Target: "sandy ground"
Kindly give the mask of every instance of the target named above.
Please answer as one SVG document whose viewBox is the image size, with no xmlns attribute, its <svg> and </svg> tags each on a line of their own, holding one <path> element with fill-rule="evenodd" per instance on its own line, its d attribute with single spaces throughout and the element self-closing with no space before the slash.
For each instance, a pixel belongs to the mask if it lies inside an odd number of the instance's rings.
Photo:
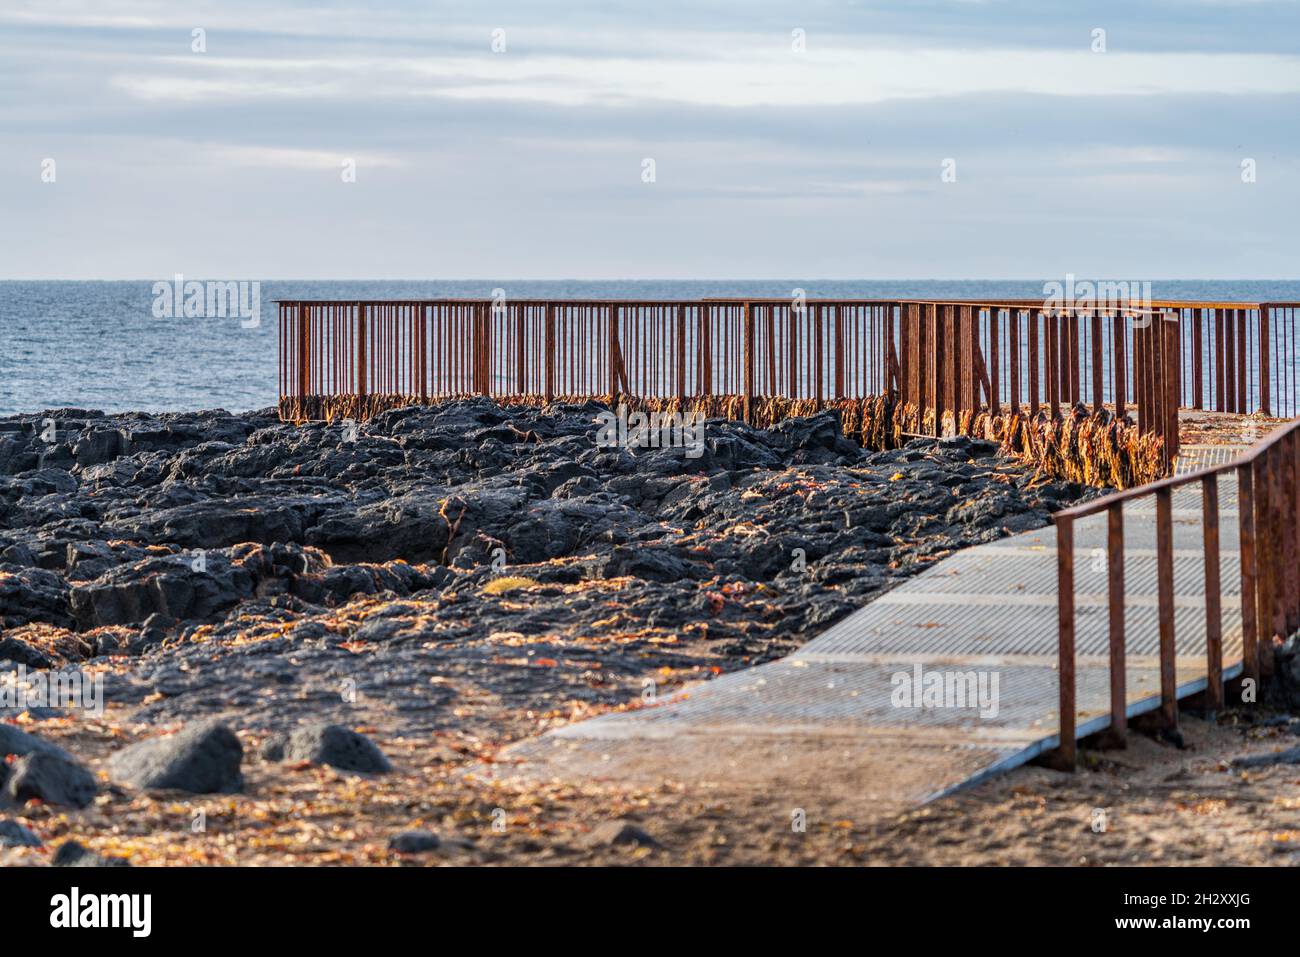
<svg viewBox="0 0 1300 957">
<path fill-rule="evenodd" d="M 61 840 L 73 838 L 103 854 L 127 857 L 137 864 L 421 864 L 958 865 L 1288 865 L 1300 863 L 1300 765 L 1244 770 L 1230 766 L 1231 758 L 1292 748 L 1300 739 L 1300 723 L 1260 725 L 1257 720 L 1280 717 L 1258 710 L 1220 715 L 1215 723 L 1183 713 L 1184 751 L 1134 731 L 1125 750 L 1084 751 L 1080 770 L 1070 775 L 1030 765 L 921 808 L 845 817 L 812 813 L 798 830 L 782 796 L 683 786 L 670 780 L 651 788 L 564 784 L 492 783 L 482 778 L 483 758 L 416 742 L 387 743 L 399 773 L 372 779 L 304 765 L 286 776 L 282 767 L 247 761 L 248 794 L 207 799 L 152 797 L 110 789 L 85 813 L 30 806 L 17 818 L 46 838 L 45 848 L 0 851 L 2 863 L 45 863 Z M 43 732 L 66 747 L 105 752 L 120 741 L 107 724 L 54 734 L 47 721 Z M 440 833 L 444 846 L 431 853 L 404 855 L 387 849 L 387 836 L 412 826 Z M 632 823 L 651 839 L 614 844 L 597 826 L 612 819 Z"/>
<path fill-rule="evenodd" d="M 1287 420 L 1268 417 L 1258 413 L 1247 416 L 1241 416 L 1210 411 L 1181 410 L 1179 414 L 1180 424 L 1180 442 L 1184 445 L 1252 444 L 1260 440 L 1279 425 L 1284 424 Z"/>
</svg>

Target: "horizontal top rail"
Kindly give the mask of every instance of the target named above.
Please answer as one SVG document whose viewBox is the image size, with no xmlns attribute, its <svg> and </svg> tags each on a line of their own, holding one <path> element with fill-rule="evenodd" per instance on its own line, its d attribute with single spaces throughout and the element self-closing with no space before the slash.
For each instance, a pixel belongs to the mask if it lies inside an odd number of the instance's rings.
<svg viewBox="0 0 1300 957">
<path fill-rule="evenodd" d="M 793 297 L 754 296 L 640 299 L 609 297 L 552 297 L 508 296 L 510 302 L 531 304 L 636 305 L 687 305 L 707 303 L 762 304 L 790 303 Z M 887 305 L 912 304 L 998 307 L 1049 308 L 1044 298 L 1031 299 L 987 297 L 973 298 L 916 298 L 803 297 L 802 302 L 818 305 Z M 447 303 L 463 304 L 494 303 L 500 300 L 488 297 L 464 297 L 361 299 L 356 298 L 320 299 L 279 298 L 272 301 L 283 304 L 331 305 L 348 304 L 414 304 L 429 305 Z M 1300 308 L 1300 302 L 1281 302 L 1174 300 L 1154 299 L 1133 307 L 1150 310 L 1192 308 L 1257 310 L 1261 308 Z M 1105 309 L 1107 304 L 1098 304 L 1094 309 Z"/>
<path fill-rule="evenodd" d="M 273 299 L 274 303 L 286 305 L 428 305 L 455 304 L 459 305 L 492 304 L 503 301 L 515 304 L 560 305 L 691 305 L 712 301 L 701 299 L 634 299 L 569 297 L 563 298 L 548 298 L 509 296 L 504 300 L 488 297 L 397 298 L 385 299 L 358 299 L 354 298 L 332 299 Z M 894 302 L 897 300 L 881 300 L 880 302 Z M 758 300 L 735 300 L 741 302 Z"/>
</svg>

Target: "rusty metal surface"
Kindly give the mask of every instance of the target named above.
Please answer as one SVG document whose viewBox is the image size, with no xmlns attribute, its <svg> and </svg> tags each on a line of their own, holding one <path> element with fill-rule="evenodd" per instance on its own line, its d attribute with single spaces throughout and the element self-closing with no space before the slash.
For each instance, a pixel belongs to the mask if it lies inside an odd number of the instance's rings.
<svg viewBox="0 0 1300 957">
<path fill-rule="evenodd" d="M 499 773 L 636 782 L 677 781 L 746 789 L 813 788 L 821 778 L 854 781 L 882 812 L 925 802 L 1059 748 L 1057 559 L 1054 530 L 1047 528 L 955 553 L 849 616 L 785 659 L 695 685 L 656 706 L 575 723 L 509 749 Z M 1073 559 L 1076 578 L 1074 736 L 1092 735 L 1111 725 L 1110 623 L 1107 602 L 1109 518 L 1103 513 L 1075 521 Z M 1124 715 L 1128 718 L 1161 707 L 1157 513 L 1144 498 L 1123 504 L 1125 591 Z M 1207 683 L 1206 581 L 1200 521 L 1201 489 L 1195 484 L 1171 491 L 1171 537 L 1174 659 L 1171 672 L 1178 698 L 1204 690 Z M 998 675 L 997 709 L 904 707 L 894 691 L 919 669 L 926 673 Z M 1241 673 L 1241 587 L 1238 522 L 1223 522 L 1221 584 L 1223 679 Z M 1234 476 L 1220 478 L 1218 490 L 1227 517 L 1238 500 Z"/>
<path fill-rule="evenodd" d="M 1022 301 L 725 300 L 657 301 L 453 299 L 409 301 L 279 301 L 280 413 L 287 420 L 372 416 L 387 409 L 466 395 L 542 401 L 630 396 L 642 399 L 728 398 L 747 418 L 756 401 L 769 397 L 816 404 L 895 393 L 929 418 L 936 435 L 965 415 L 1024 411 L 1056 417 L 1079 405 L 1133 417 L 1141 431 L 1161 436 L 1165 466 L 1178 454 L 1178 408 L 1295 415 L 1300 358 L 1295 342 L 1296 304 L 1131 303 L 1118 308 L 1058 310 Z"/>
</svg>

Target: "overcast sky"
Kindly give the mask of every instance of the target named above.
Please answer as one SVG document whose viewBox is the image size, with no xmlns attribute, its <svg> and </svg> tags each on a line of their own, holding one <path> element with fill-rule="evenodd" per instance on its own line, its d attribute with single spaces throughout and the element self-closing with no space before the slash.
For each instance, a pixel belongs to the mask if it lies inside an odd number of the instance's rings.
<svg viewBox="0 0 1300 957">
<path fill-rule="evenodd" d="M 248 0 L 0 0 L 0 278 L 451 278 L 1043 278 L 1296 278 L 1300 254 L 1300 3 L 1246 0 L 917 0 L 838 2 L 427 2 Z M 1255 183 L 1242 182 L 1246 159 L 1254 161 Z M 207 52 L 192 50 L 201 27 Z"/>
</svg>

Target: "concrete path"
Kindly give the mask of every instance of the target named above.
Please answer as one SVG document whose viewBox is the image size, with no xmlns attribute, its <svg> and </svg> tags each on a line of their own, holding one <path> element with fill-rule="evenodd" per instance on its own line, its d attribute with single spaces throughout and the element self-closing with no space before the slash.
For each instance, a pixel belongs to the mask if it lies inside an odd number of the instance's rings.
<svg viewBox="0 0 1300 957">
<path fill-rule="evenodd" d="M 869 603 L 785 659 L 697 684 L 659 705 L 575 723 L 509 750 L 528 776 L 650 784 L 668 780 L 785 794 L 818 791 L 853 796 L 876 810 L 903 809 L 1028 761 L 1058 744 L 1056 556 L 1054 527 L 1048 527 L 956 553 Z M 1076 574 L 1078 737 L 1092 734 L 1109 725 L 1107 578 L 1105 572 L 1106 519 L 1104 514 L 1075 522 Z M 1128 714 L 1132 717 L 1159 705 L 1155 508 L 1154 496 L 1124 506 Z M 1204 576 L 1199 482 L 1173 494 L 1178 691 L 1181 698 L 1205 688 Z M 1236 477 L 1219 478 L 1225 678 L 1240 673 L 1241 639 L 1239 540 Z M 946 676 L 974 672 L 989 705 L 996 687 L 996 706 L 920 707 L 895 689 L 923 687 L 927 673 Z M 1236 450 L 1207 446 L 1186 448 L 1180 472 L 1231 458 Z"/>
</svg>

